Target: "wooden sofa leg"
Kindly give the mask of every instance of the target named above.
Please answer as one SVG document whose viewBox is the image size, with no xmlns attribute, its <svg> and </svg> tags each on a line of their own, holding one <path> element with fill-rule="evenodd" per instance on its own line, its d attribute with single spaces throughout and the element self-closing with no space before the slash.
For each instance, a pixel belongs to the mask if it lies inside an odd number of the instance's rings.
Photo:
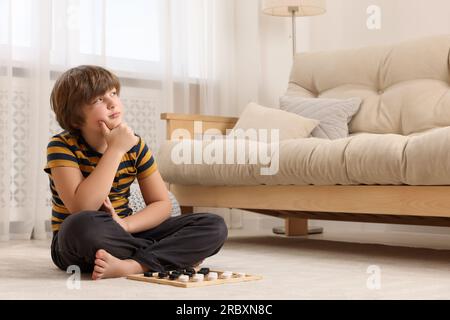
<svg viewBox="0 0 450 320">
<path fill-rule="evenodd" d="M 285 218 L 285 235 L 288 236 L 305 236 L 309 234 L 308 229 L 308 220 L 306 219 L 294 218 Z"/>
<path fill-rule="evenodd" d="M 181 214 L 190 214 L 194 212 L 194 207 L 190 206 L 180 206 Z"/>
</svg>

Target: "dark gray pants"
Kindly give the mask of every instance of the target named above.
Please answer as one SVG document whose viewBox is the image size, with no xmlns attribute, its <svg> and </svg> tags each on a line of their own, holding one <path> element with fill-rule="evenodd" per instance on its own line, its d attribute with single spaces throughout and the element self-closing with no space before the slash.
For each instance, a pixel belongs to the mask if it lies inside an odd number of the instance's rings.
<svg viewBox="0 0 450 320">
<path fill-rule="evenodd" d="M 157 272 L 190 267 L 208 257 L 217 253 L 225 242 L 228 232 L 224 221 L 220 216 L 208 213 L 188 214 L 170 218 L 155 228 L 140 233 L 132 234 L 128 233 L 118 224 L 112 218 L 109 214 L 99 211 L 87 211 L 71 215 L 64 220 L 58 233 L 54 235 L 51 247 L 52 259 L 56 266 L 65 271 L 71 265 L 78 265 L 82 272 L 92 272 L 94 267 L 95 255 L 98 249 L 103 249 L 119 259 L 132 259 L 147 267 L 152 271 Z"/>
</svg>

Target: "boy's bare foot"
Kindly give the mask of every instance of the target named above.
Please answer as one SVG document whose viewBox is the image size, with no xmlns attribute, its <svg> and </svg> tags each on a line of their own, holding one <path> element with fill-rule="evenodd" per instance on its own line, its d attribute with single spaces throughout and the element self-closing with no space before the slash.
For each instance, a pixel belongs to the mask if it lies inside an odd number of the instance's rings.
<svg viewBox="0 0 450 320">
<path fill-rule="evenodd" d="M 128 275 L 142 273 L 148 270 L 136 261 L 129 259 L 125 260 L 121 260 L 113 256 L 106 251 L 101 249 L 96 252 L 96 257 L 94 270 L 92 274 L 92 279 L 94 280 L 123 277 Z"/>
</svg>

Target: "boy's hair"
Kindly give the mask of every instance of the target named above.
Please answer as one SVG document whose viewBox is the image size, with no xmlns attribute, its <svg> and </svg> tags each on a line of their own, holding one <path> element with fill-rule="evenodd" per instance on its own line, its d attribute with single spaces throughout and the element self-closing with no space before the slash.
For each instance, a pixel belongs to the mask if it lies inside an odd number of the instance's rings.
<svg viewBox="0 0 450 320">
<path fill-rule="evenodd" d="M 93 66 L 86 65 L 73 68 L 67 71 L 60 76 L 56 82 L 53 88 L 50 99 L 51 106 L 55 114 L 59 124 L 63 129 L 73 133 L 79 134 L 79 126 L 83 125 L 85 120 L 82 108 L 85 105 L 90 103 L 95 98 L 114 88 L 117 90 L 117 94 L 120 95 L 120 83 L 117 77 L 109 71 L 99 66 Z"/>
</svg>

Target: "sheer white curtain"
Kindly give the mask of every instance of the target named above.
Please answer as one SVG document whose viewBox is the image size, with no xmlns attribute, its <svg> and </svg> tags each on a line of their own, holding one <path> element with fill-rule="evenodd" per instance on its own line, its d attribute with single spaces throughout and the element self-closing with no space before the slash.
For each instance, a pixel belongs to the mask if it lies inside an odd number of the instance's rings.
<svg viewBox="0 0 450 320">
<path fill-rule="evenodd" d="M 2 1 L 0 3 L 0 190 L 0 240 L 6 240 L 12 238 L 29 238 L 34 230 L 38 237 L 45 235 L 45 221 L 48 220 L 49 212 L 45 205 L 40 191 L 47 188 L 40 178 L 45 152 L 42 148 L 43 144 L 40 139 L 46 132 L 45 126 L 48 113 L 48 89 L 50 76 L 49 67 L 50 33 L 50 1 Z"/>
<path fill-rule="evenodd" d="M 112 70 L 121 78 L 123 87 L 122 98 L 127 109 L 127 120 L 155 151 L 164 138 L 164 123 L 158 119 L 161 112 L 180 112 L 233 115 L 237 113 L 236 98 L 234 10 L 236 0 L 0 0 L 0 240 L 17 239 L 46 238 L 50 233 L 49 227 L 51 200 L 49 196 L 48 179 L 43 169 L 46 159 L 46 146 L 50 136 L 60 131 L 50 110 L 49 97 L 53 83 L 60 73 L 71 67 L 82 64 L 97 64 Z"/>
</svg>

